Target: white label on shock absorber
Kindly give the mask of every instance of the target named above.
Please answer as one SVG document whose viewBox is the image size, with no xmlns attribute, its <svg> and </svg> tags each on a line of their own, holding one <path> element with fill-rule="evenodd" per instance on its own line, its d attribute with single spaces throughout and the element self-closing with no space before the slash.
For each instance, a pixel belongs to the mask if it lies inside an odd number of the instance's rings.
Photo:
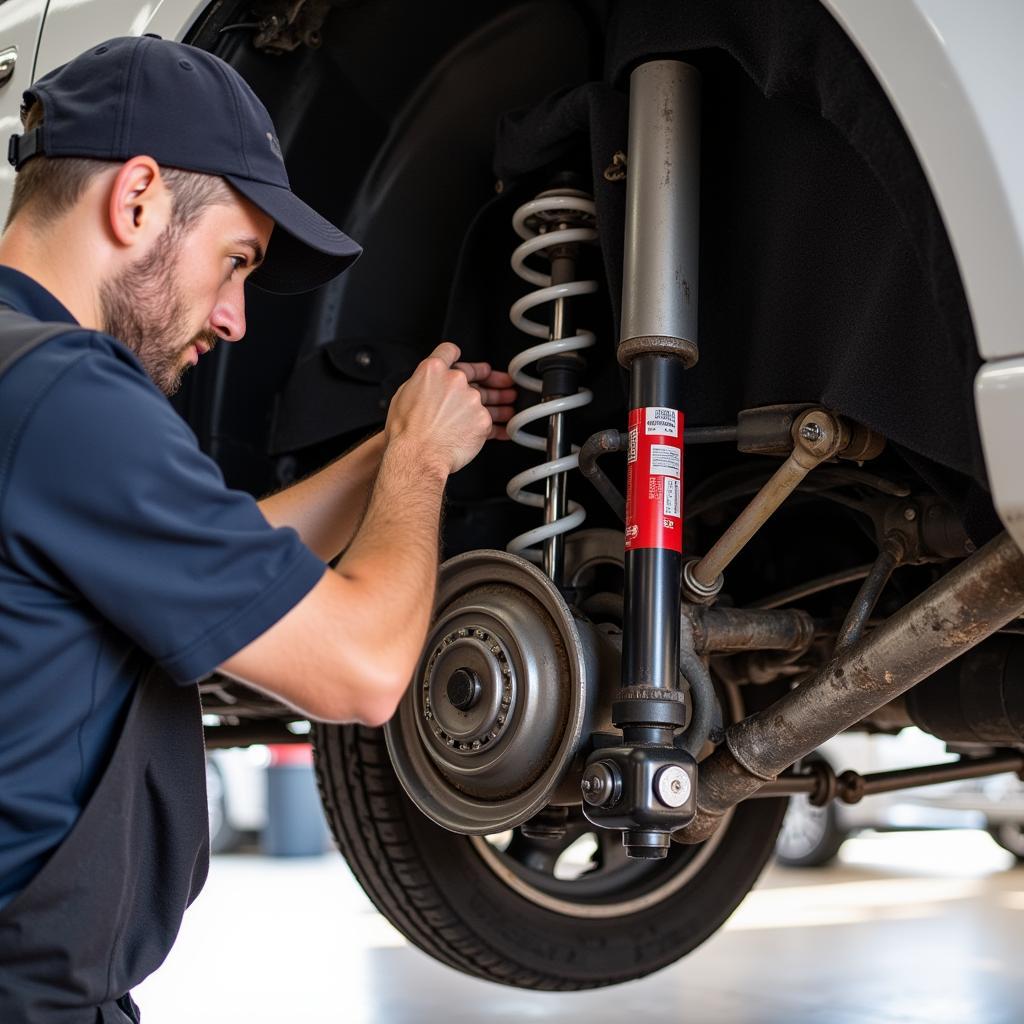
<svg viewBox="0 0 1024 1024">
<path fill-rule="evenodd" d="M 680 480 L 672 477 L 666 477 L 664 482 L 665 486 L 663 502 L 663 515 L 679 517 L 680 513 Z"/>
<path fill-rule="evenodd" d="M 645 435 L 659 435 L 673 437 L 678 437 L 678 413 L 675 409 L 664 407 L 645 407 Z"/>
<path fill-rule="evenodd" d="M 638 432 L 635 426 L 629 429 L 628 452 L 628 462 L 632 463 L 636 461 L 638 452 Z"/>
<path fill-rule="evenodd" d="M 650 445 L 650 475 L 665 475 L 678 478 L 680 474 L 681 464 L 681 452 L 679 448 L 667 445 L 654 444 Z"/>
</svg>

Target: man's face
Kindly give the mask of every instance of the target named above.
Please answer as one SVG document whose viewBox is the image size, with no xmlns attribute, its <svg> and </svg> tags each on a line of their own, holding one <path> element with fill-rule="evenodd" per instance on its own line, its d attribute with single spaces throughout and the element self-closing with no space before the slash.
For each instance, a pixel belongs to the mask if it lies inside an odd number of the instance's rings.
<svg viewBox="0 0 1024 1024">
<path fill-rule="evenodd" d="M 170 223 L 146 254 L 101 286 L 100 299 L 104 330 L 125 344 L 138 358 L 155 384 L 168 396 L 177 391 L 185 372 L 221 340 L 238 341 L 245 333 L 243 282 L 265 253 L 273 225 L 271 219 L 237 194 L 231 202 L 207 207 L 187 231 Z"/>
</svg>

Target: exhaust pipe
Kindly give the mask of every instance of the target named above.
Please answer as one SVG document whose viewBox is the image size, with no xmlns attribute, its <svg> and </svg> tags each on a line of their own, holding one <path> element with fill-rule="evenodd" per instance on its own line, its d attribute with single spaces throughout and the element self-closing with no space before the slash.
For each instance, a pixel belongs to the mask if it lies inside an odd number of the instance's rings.
<svg viewBox="0 0 1024 1024">
<path fill-rule="evenodd" d="M 848 729 L 975 645 L 1024 612 L 1024 555 L 1007 533 L 1003 532 L 866 636 L 768 708 L 728 728 L 725 742 L 700 765 L 696 815 L 688 825 L 673 833 L 673 840 L 686 843 L 701 842 L 713 834 L 728 810 L 777 778 L 781 772 L 841 731 Z"/>
</svg>

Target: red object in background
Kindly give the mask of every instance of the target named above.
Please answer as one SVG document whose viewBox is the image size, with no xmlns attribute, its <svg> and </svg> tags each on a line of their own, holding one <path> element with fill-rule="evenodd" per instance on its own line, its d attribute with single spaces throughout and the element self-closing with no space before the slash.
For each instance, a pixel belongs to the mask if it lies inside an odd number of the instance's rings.
<svg viewBox="0 0 1024 1024">
<path fill-rule="evenodd" d="M 625 550 L 653 548 L 682 551 L 682 447 L 684 418 L 682 412 L 666 407 L 647 407 L 631 410 L 629 416 L 629 431 Z"/>
<path fill-rule="evenodd" d="M 308 743 L 268 744 L 271 767 L 297 766 L 302 767 L 312 766 L 313 761 L 312 746 Z"/>
</svg>

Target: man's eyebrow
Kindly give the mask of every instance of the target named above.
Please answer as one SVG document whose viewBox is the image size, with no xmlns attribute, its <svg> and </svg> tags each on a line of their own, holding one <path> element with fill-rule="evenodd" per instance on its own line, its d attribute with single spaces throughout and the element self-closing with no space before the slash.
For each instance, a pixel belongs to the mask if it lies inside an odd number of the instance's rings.
<svg viewBox="0 0 1024 1024">
<path fill-rule="evenodd" d="M 254 237 L 243 237 L 235 240 L 235 245 L 241 245 L 248 246 L 252 248 L 254 255 L 251 265 L 254 268 L 263 262 L 264 256 L 264 252 L 260 241 Z"/>
</svg>

